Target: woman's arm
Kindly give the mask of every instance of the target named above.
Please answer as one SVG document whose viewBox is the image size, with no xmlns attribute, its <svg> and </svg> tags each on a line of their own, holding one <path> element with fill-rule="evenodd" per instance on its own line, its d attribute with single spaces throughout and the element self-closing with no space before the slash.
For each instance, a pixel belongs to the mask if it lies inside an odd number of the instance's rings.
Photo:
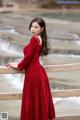
<svg viewBox="0 0 80 120">
<path fill-rule="evenodd" d="M 18 67 L 19 72 L 20 71 L 26 68 L 28 64 L 30 64 L 31 61 L 34 56 L 35 51 L 36 51 L 37 42 L 36 38 L 37 39 L 36 37 L 32 37 L 29 44 L 23 49 L 24 53 L 24 55 L 23 59 L 19 62 Z"/>
</svg>

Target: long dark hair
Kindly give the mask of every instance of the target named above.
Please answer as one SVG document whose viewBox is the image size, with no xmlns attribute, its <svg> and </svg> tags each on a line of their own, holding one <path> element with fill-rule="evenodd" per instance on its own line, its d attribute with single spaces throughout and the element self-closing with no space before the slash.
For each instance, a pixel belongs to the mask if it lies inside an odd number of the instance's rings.
<svg viewBox="0 0 80 120">
<path fill-rule="evenodd" d="M 42 18 L 38 17 L 34 18 L 33 18 L 29 26 L 29 30 L 30 30 L 33 22 L 37 22 L 40 26 L 42 29 L 43 27 L 43 30 L 40 34 L 42 41 L 42 47 L 40 55 L 43 56 L 43 55 L 47 55 L 49 53 L 49 49 L 48 44 L 49 44 L 47 40 L 46 26 L 45 22 Z"/>
</svg>

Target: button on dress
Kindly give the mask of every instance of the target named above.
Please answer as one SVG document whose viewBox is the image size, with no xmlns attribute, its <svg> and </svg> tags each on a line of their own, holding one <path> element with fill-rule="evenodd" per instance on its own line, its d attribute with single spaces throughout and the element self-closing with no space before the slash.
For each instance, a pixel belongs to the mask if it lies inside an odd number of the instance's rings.
<svg viewBox="0 0 80 120">
<path fill-rule="evenodd" d="M 34 36 L 30 39 L 30 41 L 23 49 L 24 56 L 22 60 L 18 63 L 18 70 L 20 71 L 24 69 L 25 71 L 24 85 L 23 88 L 22 98 L 21 113 L 20 120 L 54 120 L 55 116 L 55 112 L 54 105 L 53 103 L 51 94 L 50 89 L 48 77 L 45 70 L 41 64 L 40 65 L 39 58 L 41 50 L 42 45 L 39 45 L 39 38 L 38 38 Z"/>
</svg>

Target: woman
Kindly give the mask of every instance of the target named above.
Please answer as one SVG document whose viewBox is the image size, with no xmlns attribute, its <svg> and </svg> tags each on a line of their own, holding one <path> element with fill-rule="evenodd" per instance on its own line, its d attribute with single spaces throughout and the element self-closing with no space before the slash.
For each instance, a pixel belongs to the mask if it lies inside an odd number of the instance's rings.
<svg viewBox="0 0 80 120">
<path fill-rule="evenodd" d="M 48 46 L 47 38 L 46 27 L 45 21 L 41 18 L 40 18 L 36 17 L 38 18 L 33 18 L 29 26 L 29 30 L 31 31 L 32 35 L 32 36 L 28 45 L 25 46 L 23 50 L 24 54 L 24 57 L 18 64 L 14 63 L 8 65 L 14 68 L 16 68 L 17 67 L 19 71 L 25 69 L 25 74 L 24 85 L 23 89 L 22 100 L 21 115 L 20 120 L 54 120 L 55 118 L 55 112 L 54 107 L 50 90 L 49 82 L 48 77 L 43 67 L 40 63 L 39 60 L 39 56 L 43 56 L 47 55 L 49 51 Z"/>
</svg>

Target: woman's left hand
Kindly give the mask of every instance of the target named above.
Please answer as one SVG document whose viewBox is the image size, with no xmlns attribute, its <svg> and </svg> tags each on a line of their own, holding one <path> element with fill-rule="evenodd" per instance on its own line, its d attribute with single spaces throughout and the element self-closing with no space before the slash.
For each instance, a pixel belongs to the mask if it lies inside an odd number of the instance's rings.
<svg viewBox="0 0 80 120">
<path fill-rule="evenodd" d="M 5 66 L 10 67 L 17 69 L 18 67 L 18 63 L 14 62 L 13 62 L 11 63 L 10 63 Z"/>
</svg>

